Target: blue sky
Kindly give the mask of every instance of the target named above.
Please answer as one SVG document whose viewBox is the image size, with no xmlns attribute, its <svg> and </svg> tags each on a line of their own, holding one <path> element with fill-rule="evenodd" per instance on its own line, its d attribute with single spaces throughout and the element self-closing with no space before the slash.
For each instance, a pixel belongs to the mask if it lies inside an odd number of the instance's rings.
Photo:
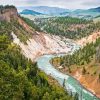
<svg viewBox="0 0 100 100">
<path fill-rule="evenodd" d="M 70 9 L 85 9 L 92 8 L 100 6 L 100 0 L 0 0 L 0 6 L 1 4 L 5 5 L 9 4 L 10 5 L 14 5 L 18 7 L 22 7 L 25 6 L 23 7 L 28 6 L 49 6 L 58 7 Z"/>
</svg>

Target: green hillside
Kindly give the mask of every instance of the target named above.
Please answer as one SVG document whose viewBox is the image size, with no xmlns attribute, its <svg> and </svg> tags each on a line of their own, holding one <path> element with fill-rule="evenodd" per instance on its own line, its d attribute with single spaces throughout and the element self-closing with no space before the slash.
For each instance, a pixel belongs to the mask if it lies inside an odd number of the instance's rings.
<svg viewBox="0 0 100 100">
<path fill-rule="evenodd" d="M 37 18 L 36 23 L 38 23 L 38 26 L 44 31 L 51 34 L 62 36 L 64 36 L 71 39 L 79 39 L 83 37 L 85 37 L 89 35 L 93 32 L 99 31 L 100 29 L 100 22 L 96 23 L 95 23 L 91 20 L 80 19 L 76 18 L 66 17 L 60 17 L 56 18 L 57 17 L 53 18 L 43 19 L 38 19 Z"/>
<path fill-rule="evenodd" d="M 55 64 L 55 66 L 63 66 L 64 69 L 64 67 L 68 68 L 68 69 L 71 73 L 71 67 L 73 66 L 74 69 L 76 66 L 77 70 L 79 66 L 79 68 L 83 68 L 83 70 L 85 65 L 88 69 L 89 64 L 92 62 L 91 66 L 94 66 L 95 70 L 97 68 L 99 68 L 95 73 L 97 73 L 97 74 L 99 76 L 100 73 L 99 72 L 98 74 L 97 72 L 99 71 L 100 72 L 100 68 L 99 66 L 100 64 L 100 38 L 98 39 L 97 39 L 95 43 L 91 43 L 86 45 L 86 46 L 81 49 L 79 49 L 79 50 L 74 52 L 72 55 L 68 55 L 61 57 L 57 57 L 51 60 L 52 64 Z M 94 71 L 93 69 L 92 73 Z"/>
</svg>

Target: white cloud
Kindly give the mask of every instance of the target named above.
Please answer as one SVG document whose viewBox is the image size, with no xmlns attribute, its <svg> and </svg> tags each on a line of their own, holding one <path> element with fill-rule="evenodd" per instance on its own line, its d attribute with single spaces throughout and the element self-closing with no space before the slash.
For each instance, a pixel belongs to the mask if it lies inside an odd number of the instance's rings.
<svg viewBox="0 0 100 100">
<path fill-rule="evenodd" d="M 100 0 L 0 0 L 0 6 L 1 4 L 5 5 L 9 4 L 10 5 L 14 5 L 18 7 L 25 6 L 53 6 L 65 8 L 72 9 L 85 9 L 83 8 L 87 9 L 87 8 L 100 6 Z"/>
<path fill-rule="evenodd" d="M 100 0 L 89 0 L 85 2 L 83 2 L 83 5 L 88 6 L 95 6 L 93 7 L 98 6 L 100 6 Z"/>
</svg>

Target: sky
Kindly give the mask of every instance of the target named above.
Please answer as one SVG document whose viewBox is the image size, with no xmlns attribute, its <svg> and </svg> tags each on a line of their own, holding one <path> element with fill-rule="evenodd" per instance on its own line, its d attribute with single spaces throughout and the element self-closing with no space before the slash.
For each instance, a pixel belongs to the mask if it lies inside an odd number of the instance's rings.
<svg viewBox="0 0 100 100">
<path fill-rule="evenodd" d="M 0 0 L 0 5 L 5 5 L 9 4 L 10 5 L 14 5 L 18 7 L 35 6 L 44 6 L 57 7 L 71 9 L 85 9 L 99 7 L 100 5 L 100 0 Z"/>
</svg>

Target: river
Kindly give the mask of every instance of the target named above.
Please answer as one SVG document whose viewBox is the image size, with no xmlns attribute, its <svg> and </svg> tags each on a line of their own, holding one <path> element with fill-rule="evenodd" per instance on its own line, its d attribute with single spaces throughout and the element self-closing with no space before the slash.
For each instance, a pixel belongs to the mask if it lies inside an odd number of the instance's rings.
<svg viewBox="0 0 100 100">
<path fill-rule="evenodd" d="M 99 99 L 89 91 L 85 88 L 75 79 L 73 77 L 62 73 L 56 69 L 55 69 L 53 65 L 51 65 L 49 61 L 54 57 L 56 56 L 54 55 L 43 55 L 45 56 L 41 56 L 41 57 L 37 59 L 38 68 L 45 72 L 46 74 L 51 76 L 57 80 L 60 84 L 62 87 L 64 82 L 65 89 L 69 92 L 70 95 L 70 93 L 75 94 L 76 92 L 79 96 L 79 100 L 100 100 L 100 99 Z M 79 49 L 79 46 L 75 45 L 74 44 L 71 50 L 71 54 L 72 53 L 77 49 Z M 57 56 L 62 56 L 60 54 Z"/>
</svg>

